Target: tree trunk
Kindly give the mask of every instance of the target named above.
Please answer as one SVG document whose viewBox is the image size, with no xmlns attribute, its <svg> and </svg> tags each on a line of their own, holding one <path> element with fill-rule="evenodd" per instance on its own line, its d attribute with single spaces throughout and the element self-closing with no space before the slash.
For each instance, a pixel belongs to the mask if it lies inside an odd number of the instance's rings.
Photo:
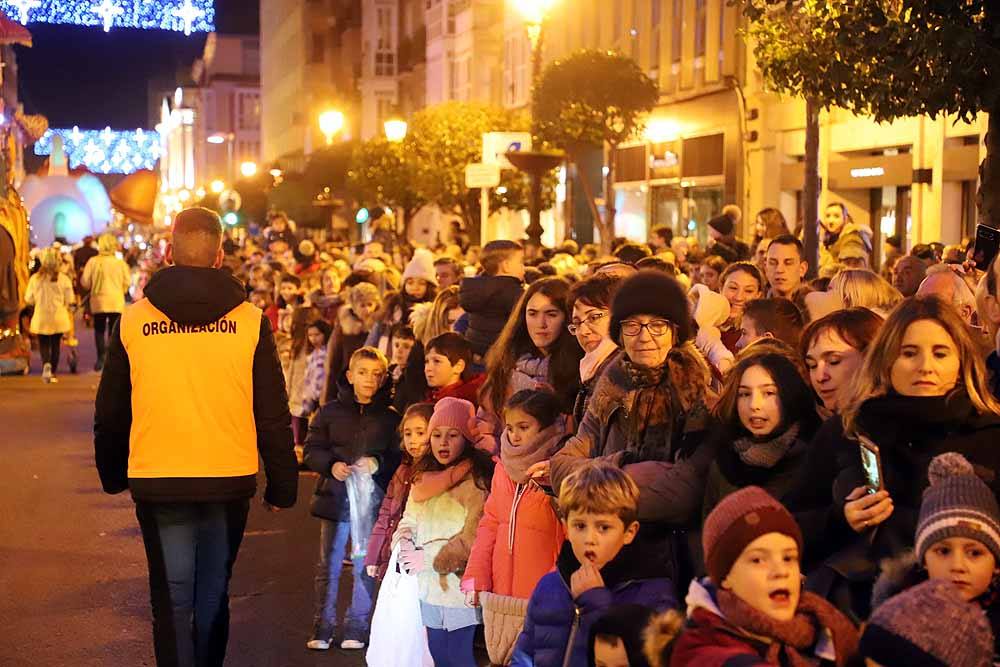
<svg viewBox="0 0 1000 667">
<path fill-rule="evenodd" d="M 612 243 L 614 236 L 616 212 L 615 205 L 614 181 L 615 173 L 615 161 L 617 150 L 617 145 L 610 145 L 608 153 L 607 172 L 604 185 L 605 195 L 605 218 L 601 227 L 601 249 L 604 254 L 611 254 Z"/>
<path fill-rule="evenodd" d="M 601 216 L 595 200 L 595 194 L 592 186 L 585 174 L 578 168 L 579 181 L 581 184 L 595 223 L 597 226 L 601 236 L 601 250 L 603 254 L 610 254 L 611 242 L 611 238 L 605 232 L 604 222 Z"/>
<path fill-rule="evenodd" d="M 993 109 L 989 110 L 988 130 L 985 137 L 986 155 L 979 168 L 979 188 L 977 193 L 978 219 L 979 223 L 995 228 L 1000 228 L 1000 100 Z"/>
<path fill-rule="evenodd" d="M 820 185 L 818 169 L 819 155 L 819 106 L 813 98 L 806 98 L 805 176 L 805 181 L 803 185 L 803 243 L 805 251 L 805 260 L 809 263 L 808 277 L 815 277 L 818 269 L 818 203 L 820 191 Z"/>
</svg>

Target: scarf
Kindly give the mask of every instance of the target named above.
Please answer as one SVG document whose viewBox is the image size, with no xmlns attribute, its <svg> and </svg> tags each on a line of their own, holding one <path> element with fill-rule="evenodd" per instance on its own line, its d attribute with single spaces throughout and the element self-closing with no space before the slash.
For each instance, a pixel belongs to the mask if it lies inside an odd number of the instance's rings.
<svg viewBox="0 0 1000 667">
<path fill-rule="evenodd" d="M 911 397 L 892 392 L 888 394 L 867 399 L 860 408 L 857 421 L 862 431 L 878 442 L 882 439 L 888 441 L 899 439 L 923 442 L 937 434 L 950 432 L 976 415 L 976 409 L 963 388 L 959 387 L 942 396 Z"/>
<path fill-rule="evenodd" d="M 541 389 L 548 386 L 549 357 L 545 356 L 539 357 L 529 354 L 523 354 L 516 362 L 507 387 L 507 397 L 511 396 L 519 391 L 526 389 Z"/>
<path fill-rule="evenodd" d="M 585 354 L 581 360 L 579 366 L 581 383 L 586 383 L 595 375 L 602 363 L 618 350 L 618 348 L 614 341 L 608 338 L 603 338 L 599 346 L 592 351 Z"/>
<path fill-rule="evenodd" d="M 448 491 L 462 481 L 471 472 L 472 460 L 465 459 L 443 470 L 423 472 L 415 478 L 409 498 L 417 502 L 422 502 Z"/>
<path fill-rule="evenodd" d="M 796 443 L 799 430 L 799 424 L 795 423 L 778 436 L 765 439 L 751 438 L 750 437 L 737 439 L 733 443 L 734 450 L 742 461 L 748 465 L 761 468 L 772 468 L 779 463 Z"/>
<path fill-rule="evenodd" d="M 656 368 L 639 367 L 624 357 L 623 366 L 636 393 L 631 413 L 631 422 L 628 430 L 630 442 L 629 447 L 637 452 L 639 461 L 662 460 L 664 456 L 669 454 L 674 411 L 672 401 L 674 391 L 668 386 L 663 386 L 668 380 L 668 368 L 666 363 Z"/>
<path fill-rule="evenodd" d="M 510 443 L 506 430 L 502 433 L 500 458 L 506 472 L 515 484 L 522 484 L 528 481 L 527 472 L 532 465 L 550 459 L 557 449 L 561 438 L 566 431 L 565 417 L 561 414 L 553 424 L 539 432 L 536 438 L 532 443 L 515 446 Z"/>
<path fill-rule="evenodd" d="M 837 667 L 843 667 L 858 650 L 858 632 L 851 622 L 826 600 L 812 593 L 802 591 L 795 616 L 791 621 L 780 621 L 754 608 L 731 592 L 720 588 L 716 593 L 717 604 L 727 622 L 751 634 L 771 640 L 763 657 L 773 665 L 786 664 L 792 667 L 810 667 L 816 664 L 815 660 L 802 654 L 815 646 L 824 627 L 831 632 Z"/>
</svg>

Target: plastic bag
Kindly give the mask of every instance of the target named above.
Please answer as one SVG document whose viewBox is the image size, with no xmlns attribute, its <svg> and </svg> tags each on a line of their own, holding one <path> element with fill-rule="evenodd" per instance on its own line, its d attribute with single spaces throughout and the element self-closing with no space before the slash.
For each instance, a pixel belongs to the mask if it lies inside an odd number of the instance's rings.
<svg viewBox="0 0 1000 667">
<path fill-rule="evenodd" d="M 392 550 L 386 573 L 380 588 L 372 619 L 369 646 L 366 656 L 367 664 L 372 667 L 433 667 L 434 663 L 427 646 L 426 633 L 422 622 L 417 577 L 397 570 L 397 561 L 400 549 L 398 543 Z"/>
<path fill-rule="evenodd" d="M 373 529 L 379 505 L 376 498 L 376 486 L 370 473 L 354 470 L 345 482 L 349 501 L 351 530 L 352 558 L 360 558 L 365 556 L 367 551 L 367 545 Z"/>
</svg>

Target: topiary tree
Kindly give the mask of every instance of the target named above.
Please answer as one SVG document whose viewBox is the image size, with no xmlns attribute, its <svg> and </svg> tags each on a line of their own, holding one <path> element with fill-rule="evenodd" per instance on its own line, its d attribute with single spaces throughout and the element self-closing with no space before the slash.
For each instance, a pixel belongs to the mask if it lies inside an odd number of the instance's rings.
<svg viewBox="0 0 1000 667">
<path fill-rule="evenodd" d="M 608 145 L 608 157 L 604 191 L 605 217 L 600 215 L 593 190 L 587 178 L 581 176 L 580 181 L 599 230 L 602 250 L 609 254 L 614 233 L 615 211 L 613 190 L 615 157 L 618 145 L 640 134 L 643 128 L 642 117 L 654 108 L 658 98 L 658 87 L 631 58 L 615 52 L 584 49 L 548 66 L 537 83 L 533 96 L 533 116 L 535 133 L 543 140 L 565 151 L 570 161 L 576 163 L 583 148 Z"/>
<path fill-rule="evenodd" d="M 348 184 L 354 195 L 360 202 L 369 207 L 376 204 L 402 210 L 404 219 L 404 233 L 408 238 L 409 226 L 413 217 L 425 202 L 418 194 L 414 188 L 411 176 L 413 168 L 409 153 L 402 144 L 390 142 L 381 136 L 377 136 L 356 146 L 351 159 L 351 165 L 348 175 Z"/>
<path fill-rule="evenodd" d="M 768 84 L 778 91 L 803 96 L 807 102 L 807 149 L 810 131 L 818 138 L 818 109 L 839 106 L 859 114 L 871 114 L 878 122 L 916 115 L 956 114 L 961 120 L 972 121 L 979 112 L 989 112 L 989 129 L 986 139 L 987 155 L 980 167 L 979 221 L 1000 228 L 1000 4 L 995 0 L 967 0 L 948 2 L 937 0 L 740 0 L 750 23 L 747 34 L 755 41 L 754 54 Z M 814 207 L 806 212 L 806 222 L 816 220 L 815 197 L 809 195 L 806 202 Z M 816 180 L 807 167 L 807 185 Z"/>
</svg>

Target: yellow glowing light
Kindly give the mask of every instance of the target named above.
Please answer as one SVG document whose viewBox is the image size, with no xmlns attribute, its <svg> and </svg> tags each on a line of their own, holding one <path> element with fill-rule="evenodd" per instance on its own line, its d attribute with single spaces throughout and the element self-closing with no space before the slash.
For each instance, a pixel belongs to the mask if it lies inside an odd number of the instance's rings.
<svg viewBox="0 0 1000 667">
<path fill-rule="evenodd" d="M 240 167 L 240 171 L 242 175 L 246 178 L 250 178 L 256 175 L 258 170 L 258 166 L 256 162 L 250 161 L 246 161 L 241 163 Z"/>
<path fill-rule="evenodd" d="M 186 189 L 181 189 L 178 194 L 178 199 L 182 202 L 186 202 L 190 200 L 191 195 L 190 191 Z"/>
<path fill-rule="evenodd" d="M 653 143 L 660 143 L 676 140 L 680 133 L 680 126 L 676 121 L 665 118 L 652 118 L 647 124 L 645 131 L 645 136 L 647 140 Z"/>
<path fill-rule="evenodd" d="M 395 143 L 399 143 L 403 141 L 407 134 L 408 126 L 406 121 L 398 118 L 392 118 L 385 121 L 384 126 L 385 135 L 388 141 Z"/>
<path fill-rule="evenodd" d="M 526 23 L 531 24 L 540 25 L 545 19 L 550 10 L 557 4 L 558 0 L 511 0 L 511 3 Z"/>
<path fill-rule="evenodd" d="M 319 125 L 322 132 L 326 137 L 327 143 L 331 144 L 335 135 L 343 129 L 345 121 L 344 115 L 341 111 L 329 110 L 320 114 L 319 119 Z"/>
<path fill-rule="evenodd" d="M 278 179 L 276 178 L 281 178 L 283 174 L 282 170 L 277 168 L 276 168 L 269 170 L 269 173 L 273 178 Z"/>
<path fill-rule="evenodd" d="M 196 192 L 196 195 L 198 199 L 203 199 L 206 195 L 206 189 L 204 188 L 198 188 Z"/>
<path fill-rule="evenodd" d="M 225 183 L 221 180 L 216 179 L 212 181 L 210 185 L 211 192 L 215 194 L 219 194 L 226 188 Z"/>
</svg>

